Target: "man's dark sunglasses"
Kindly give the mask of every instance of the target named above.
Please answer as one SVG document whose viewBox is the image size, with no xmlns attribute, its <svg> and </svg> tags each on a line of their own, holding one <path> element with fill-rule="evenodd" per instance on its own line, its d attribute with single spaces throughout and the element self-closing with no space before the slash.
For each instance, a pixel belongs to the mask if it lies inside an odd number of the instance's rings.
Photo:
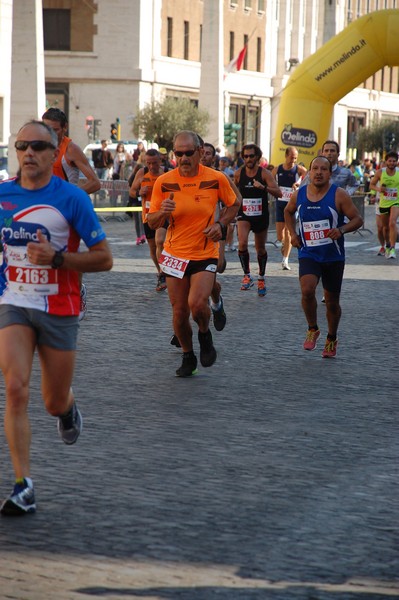
<svg viewBox="0 0 399 600">
<path fill-rule="evenodd" d="M 193 156 L 194 154 L 197 150 L 195 149 L 196 150 L 178 151 L 174 151 L 175 156 L 180 158 L 184 156 L 189 157 Z"/>
<path fill-rule="evenodd" d="M 31 141 L 15 141 L 15 148 L 20 151 L 26 151 L 30 146 L 33 151 L 43 151 L 47 149 L 55 149 L 55 147 L 52 143 L 40 140 L 35 140 Z"/>
<path fill-rule="evenodd" d="M 255 154 L 253 153 L 249 154 L 247 154 L 243 155 L 244 160 L 245 159 L 250 158 L 254 158 L 255 156 Z"/>
</svg>

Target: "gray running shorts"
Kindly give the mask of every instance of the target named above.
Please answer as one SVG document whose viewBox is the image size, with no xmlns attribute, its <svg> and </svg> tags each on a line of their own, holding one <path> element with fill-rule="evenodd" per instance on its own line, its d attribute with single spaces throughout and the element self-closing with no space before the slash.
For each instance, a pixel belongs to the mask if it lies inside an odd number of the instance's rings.
<svg viewBox="0 0 399 600">
<path fill-rule="evenodd" d="M 14 325 L 24 325 L 32 328 L 36 334 L 36 341 L 37 345 L 45 345 L 58 350 L 76 350 L 78 329 L 79 329 L 78 316 L 61 316 L 49 314 L 43 311 L 16 306 L 8 304 L 0 305 L 0 329 Z"/>
</svg>

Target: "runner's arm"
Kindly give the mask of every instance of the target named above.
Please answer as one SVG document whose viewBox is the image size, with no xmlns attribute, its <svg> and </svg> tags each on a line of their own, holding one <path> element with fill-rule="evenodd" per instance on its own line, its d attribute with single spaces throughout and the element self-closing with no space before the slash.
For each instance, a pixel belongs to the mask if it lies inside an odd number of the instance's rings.
<svg viewBox="0 0 399 600">
<path fill-rule="evenodd" d="M 228 205 L 224 204 L 224 207 L 219 215 L 218 221 L 207 227 L 203 232 L 208 238 L 215 242 L 226 239 L 227 233 L 227 227 L 236 217 L 242 202 L 242 196 L 235 183 L 226 175 L 225 176 L 230 188 L 226 197 L 232 198 L 233 193 L 235 197 L 233 204 Z M 218 200 L 223 203 L 223 196 L 227 193 L 225 188 Z"/>
<path fill-rule="evenodd" d="M 167 198 L 163 199 L 160 210 L 150 213 L 152 212 L 147 213 L 147 223 L 151 229 L 158 229 L 164 225 L 165 221 L 169 219 L 176 205 L 174 199 L 174 194 L 172 191 Z"/>
<path fill-rule="evenodd" d="M 226 206 L 220 214 L 218 221 L 217 221 L 205 229 L 203 233 L 214 242 L 220 241 L 226 235 L 222 235 L 227 233 L 227 227 L 230 222 L 234 220 L 240 208 L 242 199 L 236 198 L 235 202 L 231 206 Z"/>
<path fill-rule="evenodd" d="M 284 214 L 285 224 L 290 234 L 291 238 L 291 242 L 294 247 L 300 248 L 302 244 L 300 236 L 296 233 L 296 222 L 295 215 L 297 208 L 297 197 L 298 193 L 296 190 L 292 195 L 287 204 L 284 210 Z"/>
<path fill-rule="evenodd" d="M 375 191 L 377 192 L 381 191 L 380 185 L 379 183 L 381 178 L 382 170 L 380 169 L 378 170 L 377 170 L 370 182 L 370 189 Z"/>
<path fill-rule="evenodd" d="M 144 173 L 144 168 L 140 168 L 137 172 L 129 190 L 129 197 L 136 199 L 139 194 L 138 193 L 140 189 Z"/>
<path fill-rule="evenodd" d="M 299 189 L 310 183 L 309 174 L 308 170 L 305 175 L 302 178 L 299 183 Z"/>
<path fill-rule="evenodd" d="M 281 198 L 282 196 L 282 192 L 272 174 L 269 170 L 265 169 L 262 169 L 262 178 L 265 183 L 265 187 L 267 187 L 267 191 L 276 198 Z"/>
<path fill-rule="evenodd" d="M 307 169 L 301 165 L 298 165 L 298 171 L 299 179 L 293 185 L 293 189 L 297 189 L 300 187 L 301 183 L 306 176 L 307 172 Z"/>
<path fill-rule="evenodd" d="M 224 175 L 226 176 L 230 186 L 235 194 L 237 199 L 239 200 L 240 207 L 242 203 L 242 196 L 236 184 L 229 175 Z"/>
<path fill-rule="evenodd" d="M 240 168 L 234 171 L 234 175 L 233 177 L 235 185 L 238 186 L 240 178 L 240 175 L 242 167 L 240 167 Z"/>
<path fill-rule="evenodd" d="M 107 241 L 105 239 L 92 246 L 85 251 L 79 252 L 63 252 L 64 264 L 59 268 L 74 270 L 80 272 L 93 272 L 106 271 L 111 269 L 113 263 L 112 254 Z M 30 263 L 38 265 L 49 265 L 52 263 L 55 253 L 54 249 L 41 230 L 37 231 L 38 242 L 30 242 L 26 245 Z"/>
<path fill-rule="evenodd" d="M 100 189 L 101 184 L 95 172 L 90 165 L 85 155 L 79 146 L 72 142 L 68 146 L 65 158 L 71 164 L 77 167 L 83 174 L 86 178 L 86 182 L 80 187 L 88 194 L 94 193 Z"/>
<path fill-rule="evenodd" d="M 354 231 L 360 228 L 363 224 L 363 219 L 348 193 L 341 188 L 337 188 L 335 197 L 337 209 L 347 217 L 350 220 L 340 227 L 330 229 L 327 235 L 330 238 L 336 240 L 346 233 Z"/>
</svg>

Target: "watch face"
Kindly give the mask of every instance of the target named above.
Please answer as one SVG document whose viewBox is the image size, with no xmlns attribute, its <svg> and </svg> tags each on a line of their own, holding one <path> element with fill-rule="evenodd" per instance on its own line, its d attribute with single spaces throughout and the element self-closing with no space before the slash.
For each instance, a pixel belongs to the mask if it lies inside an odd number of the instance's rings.
<svg viewBox="0 0 399 600">
<path fill-rule="evenodd" d="M 53 268 L 58 268 L 63 265 L 64 259 L 64 258 L 62 254 L 58 252 L 57 252 L 54 257 L 52 263 Z"/>
</svg>

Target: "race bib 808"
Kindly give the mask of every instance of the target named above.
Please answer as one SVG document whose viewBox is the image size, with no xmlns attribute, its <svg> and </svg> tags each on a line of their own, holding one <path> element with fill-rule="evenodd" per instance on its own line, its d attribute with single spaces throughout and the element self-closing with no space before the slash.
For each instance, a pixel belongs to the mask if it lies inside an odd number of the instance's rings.
<svg viewBox="0 0 399 600">
<path fill-rule="evenodd" d="M 331 228 L 329 221 L 327 219 L 323 220 L 304 222 L 303 225 L 303 229 L 306 245 L 311 247 L 324 245 L 332 243 L 333 240 L 326 236 Z"/>
</svg>

